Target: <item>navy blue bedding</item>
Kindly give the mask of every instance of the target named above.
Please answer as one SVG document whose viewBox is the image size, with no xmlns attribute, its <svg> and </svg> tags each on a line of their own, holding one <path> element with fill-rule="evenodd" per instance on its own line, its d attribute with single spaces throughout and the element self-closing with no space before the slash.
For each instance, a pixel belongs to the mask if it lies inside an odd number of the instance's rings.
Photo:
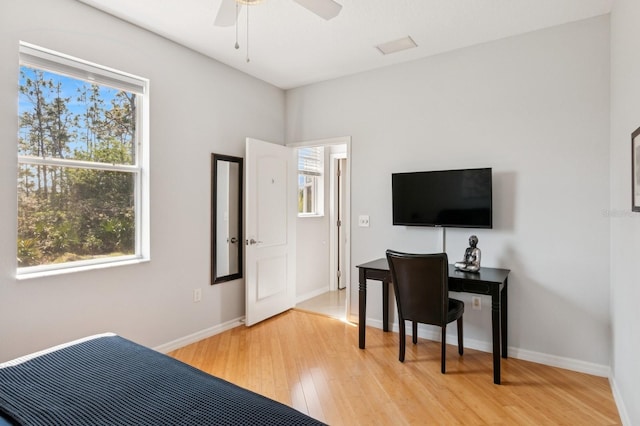
<svg viewBox="0 0 640 426">
<path fill-rule="evenodd" d="M 45 354 L 19 364 L 0 368 L 0 418 L 4 418 L 12 424 L 25 425 L 255 425 L 322 425 L 322 423 L 285 405 L 203 372 L 181 362 L 118 336 L 107 336 L 86 341 Z"/>
</svg>

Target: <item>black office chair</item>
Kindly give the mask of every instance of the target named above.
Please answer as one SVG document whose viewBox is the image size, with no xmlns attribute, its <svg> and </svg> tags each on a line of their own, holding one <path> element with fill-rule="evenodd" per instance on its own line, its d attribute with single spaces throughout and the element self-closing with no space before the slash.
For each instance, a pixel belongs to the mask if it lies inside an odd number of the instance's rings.
<svg viewBox="0 0 640 426">
<path fill-rule="evenodd" d="M 428 254 L 411 254 L 387 250 L 386 254 L 390 269 L 396 300 L 399 319 L 400 337 L 399 360 L 404 363 L 406 341 L 405 320 L 413 321 L 413 344 L 417 343 L 417 323 L 436 325 L 441 327 L 441 372 L 445 374 L 446 344 L 446 325 L 457 319 L 458 341 L 458 354 L 463 355 L 463 326 L 462 319 L 464 311 L 464 302 L 448 298 L 448 259 L 446 253 Z"/>
</svg>

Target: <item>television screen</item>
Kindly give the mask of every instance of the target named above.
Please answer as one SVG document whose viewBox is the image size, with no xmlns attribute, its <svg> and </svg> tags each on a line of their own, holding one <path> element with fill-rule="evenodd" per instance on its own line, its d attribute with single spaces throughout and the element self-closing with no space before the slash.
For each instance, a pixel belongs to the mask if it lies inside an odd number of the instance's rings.
<svg viewBox="0 0 640 426">
<path fill-rule="evenodd" d="M 400 173 L 392 173 L 392 190 L 393 224 L 411 226 L 431 226 L 477 228 L 492 228 L 492 168 L 487 168 L 473 169 Z"/>
</svg>

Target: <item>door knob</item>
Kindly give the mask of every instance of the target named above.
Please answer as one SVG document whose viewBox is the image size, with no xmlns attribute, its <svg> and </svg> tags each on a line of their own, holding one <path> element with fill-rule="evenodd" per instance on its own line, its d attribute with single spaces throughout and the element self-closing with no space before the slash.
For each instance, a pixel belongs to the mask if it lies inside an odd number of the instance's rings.
<svg viewBox="0 0 640 426">
<path fill-rule="evenodd" d="M 236 237 L 232 237 L 227 241 L 229 242 L 233 244 L 234 244 L 238 242 L 238 239 Z"/>
<path fill-rule="evenodd" d="M 252 238 L 246 241 L 247 246 L 248 245 L 253 245 L 258 244 L 263 242 L 261 241 L 256 241 L 256 240 Z"/>
</svg>

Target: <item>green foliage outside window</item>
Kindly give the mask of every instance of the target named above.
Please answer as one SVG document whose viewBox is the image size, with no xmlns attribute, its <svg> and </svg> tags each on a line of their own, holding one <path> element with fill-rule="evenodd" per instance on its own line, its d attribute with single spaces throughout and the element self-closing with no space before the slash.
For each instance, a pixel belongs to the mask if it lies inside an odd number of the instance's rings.
<svg viewBox="0 0 640 426">
<path fill-rule="evenodd" d="M 20 157 L 17 180 L 18 192 L 18 230 L 17 253 L 19 267 L 60 263 L 110 256 L 135 254 L 135 173 L 124 170 L 106 170 L 99 165 L 134 165 L 136 161 L 136 95 L 128 92 L 98 85 L 46 71 L 23 66 L 20 71 L 19 94 L 19 109 L 20 127 L 18 147 Z M 63 160 L 56 163 L 46 159 Z"/>
</svg>

